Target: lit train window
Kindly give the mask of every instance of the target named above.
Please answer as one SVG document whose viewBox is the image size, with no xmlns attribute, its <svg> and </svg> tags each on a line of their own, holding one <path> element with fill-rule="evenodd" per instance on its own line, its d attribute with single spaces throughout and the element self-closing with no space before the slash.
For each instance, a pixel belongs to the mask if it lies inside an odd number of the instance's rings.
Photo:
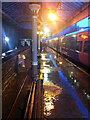
<svg viewBox="0 0 90 120">
<path fill-rule="evenodd" d="M 84 52 L 90 54 L 90 41 L 85 41 L 84 48 Z"/>
<path fill-rule="evenodd" d="M 82 41 L 77 41 L 76 44 L 76 49 L 77 51 L 81 51 L 82 49 Z"/>
</svg>

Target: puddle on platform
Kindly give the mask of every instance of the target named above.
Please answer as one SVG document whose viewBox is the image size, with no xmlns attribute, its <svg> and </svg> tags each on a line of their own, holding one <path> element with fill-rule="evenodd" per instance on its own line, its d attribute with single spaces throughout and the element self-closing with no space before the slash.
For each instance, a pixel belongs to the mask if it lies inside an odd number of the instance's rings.
<svg viewBox="0 0 90 120">
<path fill-rule="evenodd" d="M 43 81 L 44 95 L 44 116 L 50 116 L 52 112 L 52 111 L 55 107 L 55 103 L 58 99 L 58 95 L 61 94 L 62 90 L 63 89 L 53 83 L 48 76 L 51 72 L 52 71 L 57 71 L 57 68 L 50 66 L 50 64 L 48 64 L 50 61 L 50 59 L 49 59 L 45 57 L 46 55 L 47 54 L 42 54 L 42 59 L 43 61 L 41 65 L 41 71 L 40 69 L 41 73 L 41 76 L 43 76 Z M 48 59 L 48 61 L 46 60 Z"/>
<path fill-rule="evenodd" d="M 48 82 L 43 84 L 44 90 L 44 115 L 47 116 L 51 115 L 51 113 L 55 106 L 55 103 L 58 99 L 58 95 L 61 94 L 62 90 L 62 88 L 58 87 L 60 86 L 55 85 L 51 82 Z"/>
<path fill-rule="evenodd" d="M 74 87 L 78 93 L 80 97 L 80 99 L 81 97 L 83 102 L 84 100 L 84 103 L 88 109 L 88 104 L 87 100 L 90 100 L 90 95 L 88 89 L 88 85 L 86 81 L 88 81 L 88 80 L 90 76 L 88 76 L 82 72 L 79 68 L 78 70 L 77 65 L 74 64 L 67 59 L 63 58 L 60 54 L 57 59 L 56 53 L 55 50 L 54 52 L 52 49 L 51 54 L 52 52 L 53 51 L 53 53 L 54 53 L 52 57 L 57 65 L 59 67 L 51 70 L 53 70 L 56 71 L 54 70 L 58 71 L 62 71 L 63 74 L 67 79 L 70 83 L 73 89 Z"/>
</svg>

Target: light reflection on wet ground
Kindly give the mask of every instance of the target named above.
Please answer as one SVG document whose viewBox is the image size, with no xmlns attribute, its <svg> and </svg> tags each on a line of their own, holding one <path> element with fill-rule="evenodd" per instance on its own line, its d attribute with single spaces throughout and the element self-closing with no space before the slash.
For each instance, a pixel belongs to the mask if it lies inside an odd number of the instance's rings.
<svg viewBox="0 0 90 120">
<path fill-rule="evenodd" d="M 85 99 L 87 99 L 84 101 L 83 101 L 86 106 L 88 109 L 88 105 L 85 104 L 87 102 L 86 100 L 89 100 L 90 100 L 90 96 L 89 91 L 88 81 L 90 78 L 90 74 L 88 74 L 79 68 L 79 66 L 77 69 L 77 66 L 69 61 L 68 63 L 68 60 L 64 58 L 59 55 L 57 56 L 59 56 L 57 59 L 56 52 L 52 51 L 54 50 L 49 49 L 49 51 L 53 52 L 55 54 L 52 55 L 54 60 L 58 66 L 59 69 L 60 67 L 60 69 L 63 73 L 64 75 L 77 90 L 78 92 L 78 88 L 79 89 L 81 96 L 82 94 Z"/>
<path fill-rule="evenodd" d="M 42 59 L 43 61 L 41 67 L 41 74 L 44 74 L 42 75 L 43 77 L 43 81 L 44 95 L 44 115 L 47 116 L 51 115 L 51 111 L 54 109 L 55 103 L 58 99 L 58 97 L 57 96 L 61 93 L 62 89 L 63 88 L 61 88 L 53 83 L 53 82 L 49 80 L 48 74 L 53 70 L 55 70 L 55 68 L 50 67 L 50 59 L 46 59 L 45 56 L 47 54 L 42 54 Z"/>
<path fill-rule="evenodd" d="M 58 67 L 59 68 L 55 68 L 52 64 L 50 59 L 47 54 L 48 53 L 42 54 L 41 70 L 39 71 L 41 71 L 41 75 L 43 79 L 44 91 L 44 115 L 48 118 L 70 118 L 68 117 L 73 118 L 83 118 L 80 116 L 82 116 L 78 108 L 78 107 L 75 102 L 74 102 L 72 97 L 70 96 L 67 85 L 66 85 L 60 80 L 60 76 L 59 76 L 57 71 L 62 71 L 66 78 L 71 84 L 72 82 L 71 86 L 73 89 L 75 85 L 78 87 L 80 87 L 80 84 L 78 80 L 77 82 L 77 77 L 74 77 L 79 73 L 75 74 L 74 75 L 75 69 L 73 72 L 72 69 L 74 69 L 73 65 L 64 61 L 63 60 L 61 57 L 57 59 L 56 54 L 53 52 L 52 56 L 56 63 L 57 63 Z M 86 94 L 86 92 L 84 89 L 84 93 Z M 87 118 L 87 115 L 83 116 Z M 87 105 L 87 100 L 86 102 L 86 107 Z M 50 50 L 49 53 L 50 55 Z"/>
<path fill-rule="evenodd" d="M 58 99 L 57 95 L 59 95 L 61 93 L 62 89 L 63 88 L 58 87 L 60 86 L 55 85 L 51 82 L 47 83 L 44 83 L 44 115 L 48 116 L 52 114 L 51 113 L 52 109 L 54 109 L 54 105 L 55 103 Z"/>
</svg>

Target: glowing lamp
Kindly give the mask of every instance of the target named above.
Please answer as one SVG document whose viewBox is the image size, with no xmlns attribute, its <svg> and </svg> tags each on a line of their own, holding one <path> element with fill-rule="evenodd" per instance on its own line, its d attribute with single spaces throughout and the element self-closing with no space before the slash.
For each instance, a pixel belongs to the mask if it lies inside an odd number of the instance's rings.
<svg viewBox="0 0 90 120">
<path fill-rule="evenodd" d="M 9 40 L 9 38 L 7 37 L 5 37 L 5 41 L 8 42 Z"/>
<path fill-rule="evenodd" d="M 62 62 L 59 62 L 59 64 L 62 64 Z"/>
<path fill-rule="evenodd" d="M 84 31 L 83 27 L 81 30 L 80 28 L 80 31 Z"/>
<path fill-rule="evenodd" d="M 51 13 L 50 13 L 48 17 L 49 17 L 51 21 L 55 21 L 57 17 L 56 16 L 55 14 Z"/>
<path fill-rule="evenodd" d="M 37 33 L 38 34 L 39 34 L 38 30 Z"/>
<path fill-rule="evenodd" d="M 40 32 L 40 34 L 43 34 L 43 32 Z"/>
<path fill-rule="evenodd" d="M 49 31 L 50 30 L 46 27 L 45 26 L 44 30 L 47 34 Z"/>
<path fill-rule="evenodd" d="M 73 37 L 76 37 L 76 35 L 73 35 Z"/>
</svg>

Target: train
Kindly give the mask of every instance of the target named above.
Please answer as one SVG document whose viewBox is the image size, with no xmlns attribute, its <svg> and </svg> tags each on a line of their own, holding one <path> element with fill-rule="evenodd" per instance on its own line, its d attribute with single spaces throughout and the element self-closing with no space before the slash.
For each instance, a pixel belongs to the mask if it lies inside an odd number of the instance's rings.
<svg viewBox="0 0 90 120">
<path fill-rule="evenodd" d="M 89 63 L 90 57 L 90 38 L 89 40 L 90 36 L 90 25 L 87 23 L 90 23 L 90 16 L 87 17 L 83 19 L 66 29 L 55 35 L 51 38 L 47 40 L 46 39 L 46 44 L 49 48 L 50 47 L 59 53 L 69 58 L 71 58 L 71 60 L 76 62 L 77 63 L 81 65 L 85 68 L 89 70 L 90 68 L 90 61 Z"/>
</svg>

